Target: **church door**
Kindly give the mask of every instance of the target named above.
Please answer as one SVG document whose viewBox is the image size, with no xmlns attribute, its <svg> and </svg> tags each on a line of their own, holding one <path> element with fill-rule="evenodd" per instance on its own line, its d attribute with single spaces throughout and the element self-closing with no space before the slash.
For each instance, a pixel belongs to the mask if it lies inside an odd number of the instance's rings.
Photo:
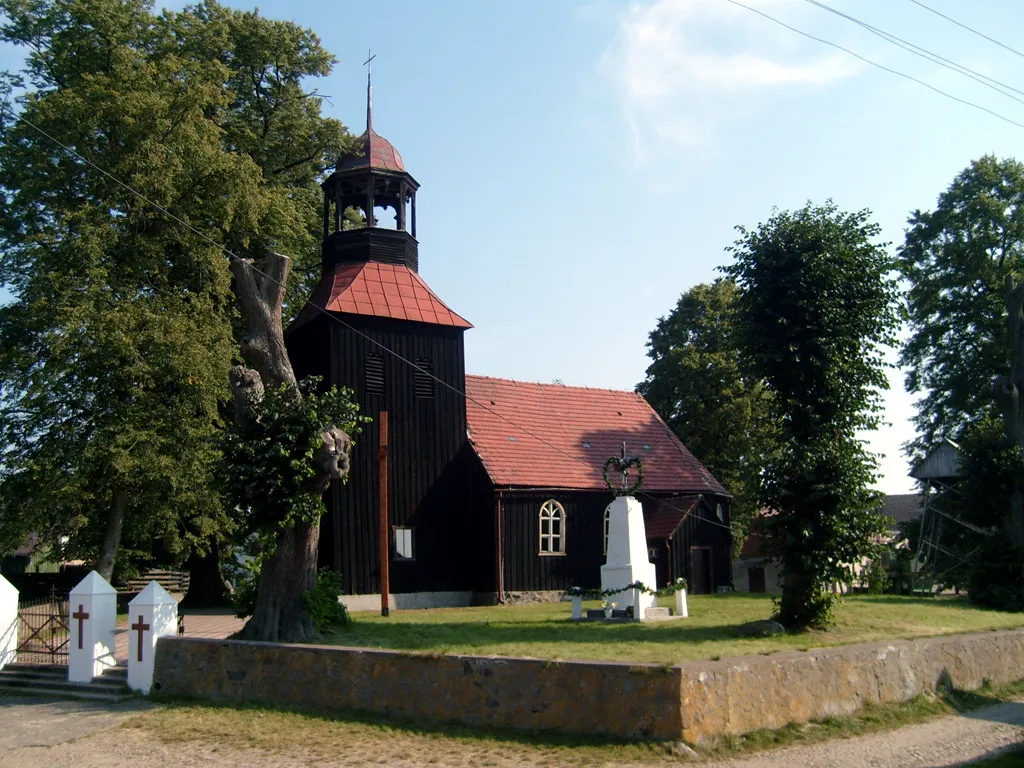
<svg viewBox="0 0 1024 768">
<path fill-rule="evenodd" d="M 693 594 L 708 594 L 713 592 L 713 583 L 711 557 L 711 551 L 709 547 L 691 547 L 690 552 L 691 563 L 689 585 L 689 592 Z"/>
</svg>

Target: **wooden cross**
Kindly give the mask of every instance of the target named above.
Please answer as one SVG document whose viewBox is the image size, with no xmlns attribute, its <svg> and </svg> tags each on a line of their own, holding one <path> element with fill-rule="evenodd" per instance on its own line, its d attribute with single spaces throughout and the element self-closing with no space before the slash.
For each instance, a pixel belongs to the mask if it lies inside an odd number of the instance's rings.
<svg viewBox="0 0 1024 768">
<path fill-rule="evenodd" d="M 137 651 L 137 660 L 142 663 L 143 660 L 143 633 L 151 628 L 149 623 L 144 623 L 141 613 L 136 624 L 131 625 L 130 629 L 138 632 Z"/>
<path fill-rule="evenodd" d="M 84 612 L 83 605 L 79 604 L 77 612 L 72 614 L 72 619 L 78 620 L 78 648 L 79 650 L 83 649 L 83 624 L 85 620 L 89 619 L 89 613 Z"/>
</svg>

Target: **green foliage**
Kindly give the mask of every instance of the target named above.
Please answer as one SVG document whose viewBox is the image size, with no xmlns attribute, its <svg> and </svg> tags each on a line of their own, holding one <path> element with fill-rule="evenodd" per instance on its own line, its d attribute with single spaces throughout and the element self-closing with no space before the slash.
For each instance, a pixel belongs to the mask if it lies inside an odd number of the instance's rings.
<svg viewBox="0 0 1024 768">
<path fill-rule="evenodd" d="M 856 432 L 879 427 L 880 391 L 887 387 L 882 347 L 893 342 L 898 319 L 893 264 L 883 245 L 872 242 L 880 228 L 869 221 L 869 212 L 842 213 L 830 202 L 818 207 L 810 204 L 795 212 L 779 212 L 753 230 L 739 227 L 741 236 L 732 249 L 736 262 L 723 269 L 738 286 L 735 322 L 736 337 L 751 375 L 761 380 L 772 395 L 784 449 L 767 461 L 761 480 L 759 502 L 773 512 L 762 520 L 771 556 L 780 563 L 785 585 L 778 618 L 788 628 L 829 625 L 835 597 L 827 592 L 828 585 L 849 580 L 849 565 L 874 554 L 876 541 L 884 532 L 884 521 L 876 512 L 882 494 L 871 490 L 877 461 L 865 448 Z"/>
<path fill-rule="evenodd" d="M 985 155 L 960 173 L 940 197 L 934 212 L 915 211 L 910 217 L 904 245 L 899 249 L 899 269 L 909 285 L 906 301 L 911 332 L 903 348 L 900 363 L 907 370 L 906 387 L 911 393 L 922 393 L 914 420 L 919 437 L 909 446 L 914 456 L 920 456 L 941 436 L 958 439 L 970 423 L 996 412 L 990 386 L 996 375 L 1009 371 L 1010 356 L 1003 296 L 1005 278 L 1009 275 L 1018 283 L 1024 275 L 1024 163 Z"/>
<path fill-rule="evenodd" d="M 28 51 L 23 73 L 0 73 L 0 89 L 16 88 L 12 105 L 26 118 L 199 231 L 194 233 L 23 123 L 0 116 L 0 280 L 12 298 L 0 311 L 0 440 L 4 447 L 0 484 L 0 547 L 10 548 L 32 530 L 52 546 L 69 536 L 65 556 L 95 560 L 115 493 L 127 496 L 119 569 L 147 563 L 178 564 L 232 527 L 215 476 L 221 466 L 217 440 L 240 326 L 225 255 L 213 242 L 243 254 L 270 244 L 293 257 L 288 309 L 293 314 L 319 275 L 320 174 L 352 145 L 340 123 L 322 117 L 309 80 L 329 73 L 333 59 L 307 29 L 207 2 L 183 10 L 154 12 L 145 0 L 0 0 L 0 40 Z"/>
<path fill-rule="evenodd" d="M 681 296 L 672 313 L 660 319 L 648 339 L 648 356 L 652 359 L 644 380 L 636 387 L 682 441 L 734 497 L 730 511 L 735 530 L 734 547 L 740 547 L 758 506 L 759 477 L 769 457 L 780 450 L 770 394 L 759 378 L 751 375 L 741 364 L 742 354 L 734 328 L 737 289 L 733 280 L 719 279 L 713 283 L 696 285 Z"/>
<path fill-rule="evenodd" d="M 270 534 L 298 522 L 317 523 L 324 508 L 320 488 L 315 482 L 318 470 L 316 455 L 322 444 L 321 431 L 331 423 L 353 436 L 369 418 L 358 415 L 358 406 L 351 401 L 351 390 L 333 387 L 319 394 L 320 378 L 311 377 L 301 382 L 299 392 L 285 385 L 267 390 L 252 406 L 248 418 L 235 420 L 223 434 L 223 451 L 227 468 L 227 495 L 238 509 L 237 518 L 243 531 Z"/>
<path fill-rule="evenodd" d="M 878 595 L 887 593 L 893 587 L 893 582 L 886 568 L 883 564 L 881 557 L 876 556 L 870 562 L 863 575 L 862 579 L 866 584 L 868 593 Z"/>
<path fill-rule="evenodd" d="M 347 625 L 350 619 L 346 606 L 339 599 L 343 592 L 341 574 L 327 569 L 321 569 L 317 575 L 316 587 L 307 591 L 303 596 L 303 603 L 318 631 L 325 632 L 335 627 Z"/>
<path fill-rule="evenodd" d="M 998 533 L 992 532 L 980 541 L 981 552 L 971 560 L 966 582 L 971 602 L 1005 611 L 1024 612 L 1024 563 L 1019 552 Z"/>
</svg>

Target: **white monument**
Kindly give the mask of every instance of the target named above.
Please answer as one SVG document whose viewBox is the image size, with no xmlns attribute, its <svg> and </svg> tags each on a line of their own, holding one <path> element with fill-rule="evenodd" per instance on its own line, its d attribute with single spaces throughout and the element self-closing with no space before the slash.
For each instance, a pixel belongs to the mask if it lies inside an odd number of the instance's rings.
<svg viewBox="0 0 1024 768">
<path fill-rule="evenodd" d="M 18 613 L 19 591 L 0 574 L 0 669 L 15 660 L 18 642 Z"/>
<path fill-rule="evenodd" d="M 174 636 L 177 632 L 177 602 L 166 590 L 155 581 L 151 581 L 129 604 L 128 626 L 129 632 L 128 685 L 132 689 L 147 695 L 153 682 L 155 650 L 157 639 L 162 636 Z"/>
<path fill-rule="evenodd" d="M 68 680 L 74 682 L 85 683 L 102 674 L 104 668 L 115 666 L 116 590 L 93 569 L 69 594 L 69 626 L 70 630 Z"/>
<path fill-rule="evenodd" d="M 649 562 L 642 506 L 633 496 L 619 496 L 611 504 L 609 515 L 608 548 L 606 563 L 601 569 L 601 590 L 606 590 L 626 587 L 638 581 L 650 589 L 656 589 L 656 578 L 655 565 Z M 655 606 L 656 596 L 641 592 L 638 603 L 634 603 L 634 590 L 627 590 L 607 598 L 621 605 L 638 605 L 643 609 Z M 643 618 L 636 614 L 634 618 Z"/>
</svg>

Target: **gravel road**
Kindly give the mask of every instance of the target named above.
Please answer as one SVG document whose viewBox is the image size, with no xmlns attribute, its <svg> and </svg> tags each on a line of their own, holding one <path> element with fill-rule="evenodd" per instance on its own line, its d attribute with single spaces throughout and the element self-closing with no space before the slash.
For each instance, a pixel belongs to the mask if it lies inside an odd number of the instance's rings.
<svg viewBox="0 0 1024 768">
<path fill-rule="evenodd" d="M 146 768 L 169 765 L 189 768 L 214 764 L 221 768 L 280 768 L 302 766 L 396 765 L 401 766 L 492 766 L 496 768 L 526 768 L 560 764 L 564 761 L 540 750 L 513 743 L 470 743 L 454 739 L 422 740 L 396 730 L 330 755 L 248 749 L 200 741 L 166 743 L 143 728 L 115 728 L 148 707 L 144 702 L 116 707 L 32 699 L 0 699 L 0 765 L 4 768 L 38 768 L 56 766 L 79 768 Z M 981 709 L 964 716 L 945 718 L 891 732 L 747 756 L 723 762 L 697 763 L 708 768 L 943 768 L 961 764 L 1013 744 L 1024 742 L 1024 702 L 1009 702 Z M 650 764 L 665 765 L 666 761 L 653 756 Z"/>
</svg>

